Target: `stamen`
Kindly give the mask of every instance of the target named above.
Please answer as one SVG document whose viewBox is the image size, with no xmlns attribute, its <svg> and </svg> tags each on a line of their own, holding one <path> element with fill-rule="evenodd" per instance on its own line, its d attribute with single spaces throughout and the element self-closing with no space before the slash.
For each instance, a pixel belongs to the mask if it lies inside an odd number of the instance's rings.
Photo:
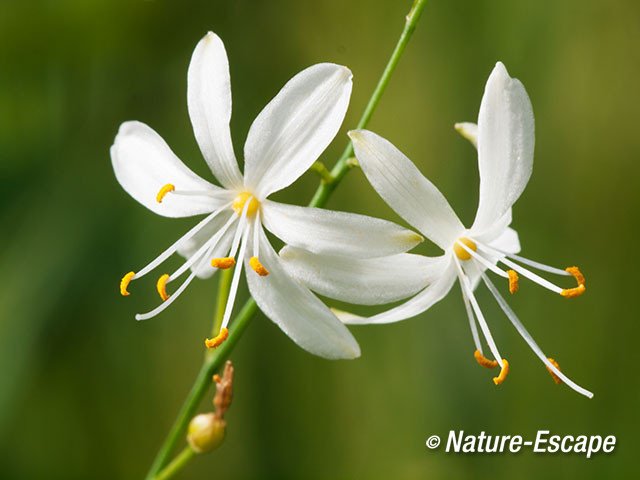
<svg viewBox="0 0 640 480">
<path fill-rule="evenodd" d="M 169 279 L 169 274 L 164 274 L 158 279 L 157 284 L 157 290 L 159 294 L 163 301 L 166 301 L 170 296 L 167 294 L 166 289 L 166 284 Z"/>
<path fill-rule="evenodd" d="M 465 237 L 460 237 L 454 245 L 454 252 L 457 257 L 461 260 L 465 261 L 471 259 L 471 253 L 460 244 L 466 245 L 467 247 L 475 252 L 477 249 L 476 243 L 469 239 Z"/>
<path fill-rule="evenodd" d="M 504 271 L 489 261 L 479 254 L 474 250 L 470 248 L 465 244 L 459 241 L 453 246 L 455 251 L 455 247 L 459 247 L 472 257 L 478 262 L 482 264 L 486 268 L 490 270 L 500 276 L 504 278 L 509 278 L 509 275 Z"/>
<path fill-rule="evenodd" d="M 226 328 L 222 328 L 217 336 L 212 339 L 206 339 L 205 342 L 206 347 L 210 349 L 213 348 L 217 347 L 223 343 L 228 337 L 228 329 Z"/>
<path fill-rule="evenodd" d="M 586 287 L 583 285 L 578 285 L 580 286 L 570 289 L 566 289 L 562 290 L 560 294 L 564 297 L 567 298 L 573 298 L 577 297 L 581 295 L 586 291 Z"/>
<path fill-rule="evenodd" d="M 234 258 L 232 257 L 224 257 L 222 258 L 215 258 L 211 260 L 211 266 L 215 268 L 222 269 L 228 269 L 234 266 L 236 262 Z"/>
<path fill-rule="evenodd" d="M 577 266 L 573 266 L 571 267 L 566 267 L 565 271 L 574 276 L 579 286 L 580 285 L 585 285 L 585 282 L 586 284 L 585 278 Z"/>
<path fill-rule="evenodd" d="M 502 363 L 502 368 L 500 373 L 498 377 L 494 377 L 493 380 L 495 384 L 496 385 L 500 385 L 505 380 L 507 375 L 509 372 L 509 364 L 507 360 L 503 358 Z"/>
<path fill-rule="evenodd" d="M 159 203 L 162 203 L 162 201 L 165 195 L 170 192 L 175 191 L 175 186 L 172 184 L 167 184 L 160 189 L 156 197 L 156 201 Z"/>
<path fill-rule="evenodd" d="M 476 349 L 482 353 L 482 349 L 475 320 L 473 313 L 472 308 L 468 299 L 464 292 L 464 288 L 460 285 L 462 296 L 469 322 L 472 335 Z"/>
<path fill-rule="evenodd" d="M 497 367 L 498 366 L 498 362 L 494 360 L 490 360 L 483 356 L 483 354 L 478 350 L 474 351 L 474 356 L 477 362 L 482 366 L 486 368 L 492 369 Z"/>
<path fill-rule="evenodd" d="M 555 373 L 555 372 L 545 365 L 545 366 L 553 378 L 555 383 L 558 384 L 562 383 L 562 381 Z M 557 369 L 560 370 L 558 363 L 552 358 L 548 358 L 549 362 Z"/>
<path fill-rule="evenodd" d="M 509 290 L 511 294 L 513 294 L 517 292 L 519 288 L 519 278 L 517 274 L 514 270 L 507 270 L 507 274 L 509 275 Z"/>
<path fill-rule="evenodd" d="M 122 296 L 129 296 L 130 294 L 131 293 L 127 291 L 127 288 L 131 281 L 135 275 L 135 272 L 132 271 L 125 274 L 121 280 L 120 287 L 120 292 Z"/>
<path fill-rule="evenodd" d="M 270 272 L 261 264 L 258 258 L 254 256 L 254 257 L 251 258 L 249 263 L 251 268 L 260 276 L 265 276 L 269 275 Z"/>
</svg>

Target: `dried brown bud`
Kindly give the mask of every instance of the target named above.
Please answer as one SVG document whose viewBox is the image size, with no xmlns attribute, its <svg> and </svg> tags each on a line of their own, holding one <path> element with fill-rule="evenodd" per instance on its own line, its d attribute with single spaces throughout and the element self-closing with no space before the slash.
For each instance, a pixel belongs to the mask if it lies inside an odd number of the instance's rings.
<svg viewBox="0 0 640 480">
<path fill-rule="evenodd" d="M 216 393 L 213 402 L 216 410 L 215 415 L 221 420 L 231 404 L 233 389 L 233 383 L 234 369 L 231 361 L 227 361 L 224 368 L 222 377 L 214 374 L 213 379 L 216 384 Z"/>
</svg>

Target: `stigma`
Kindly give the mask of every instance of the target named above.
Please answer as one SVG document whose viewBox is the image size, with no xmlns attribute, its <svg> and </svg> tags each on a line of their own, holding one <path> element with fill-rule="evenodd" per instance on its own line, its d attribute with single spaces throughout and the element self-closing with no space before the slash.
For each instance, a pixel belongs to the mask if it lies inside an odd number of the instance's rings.
<svg viewBox="0 0 640 480">
<path fill-rule="evenodd" d="M 248 192 L 242 192 L 236 196 L 233 200 L 232 205 L 233 210 L 237 213 L 238 216 L 241 216 L 246 203 L 249 202 L 246 213 L 247 217 L 249 217 L 256 213 L 260 205 L 260 204 L 252 194 Z"/>
<path fill-rule="evenodd" d="M 471 259 L 471 254 L 460 245 L 459 246 L 459 242 L 463 244 L 471 250 L 477 251 L 477 247 L 476 243 L 469 239 L 465 237 L 460 237 L 454 244 L 453 248 L 454 252 L 458 259 L 465 261 Z"/>
<path fill-rule="evenodd" d="M 228 329 L 226 328 L 221 328 L 221 329 L 218 335 L 212 339 L 206 339 L 205 342 L 206 347 L 209 349 L 217 347 L 220 345 L 227 339 L 228 335 Z"/>
</svg>

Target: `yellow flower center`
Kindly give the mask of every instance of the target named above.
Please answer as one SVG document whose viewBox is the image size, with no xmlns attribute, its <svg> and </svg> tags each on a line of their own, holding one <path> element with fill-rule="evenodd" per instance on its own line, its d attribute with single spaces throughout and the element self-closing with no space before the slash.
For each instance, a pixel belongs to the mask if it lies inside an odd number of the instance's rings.
<svg viewBox="0 0 640 480">
<path fill-rule="evenodd" d="M 459 243 L 463 244 L 471 250 L 477 251 L 477 247 L 475 243 L 471 240 L 465 237 L 460 237 L 454 245 L 453 249 L 456 256 L 461 260 L 465 261 L 471 259 L 471 254 L 460 245 Z"/>
<path fill-rule="evenodd" d="M 232 207 L 235 212 L 240 216 L 241 216 L 246 203 L 251 198 L 248 205 L 246 214 L 248 217 L 253 215 L 259 208 L 260 204 L 252 194 L 248 192 L 242 192 L 235 197 L 232 203 Z"/>
</svg>

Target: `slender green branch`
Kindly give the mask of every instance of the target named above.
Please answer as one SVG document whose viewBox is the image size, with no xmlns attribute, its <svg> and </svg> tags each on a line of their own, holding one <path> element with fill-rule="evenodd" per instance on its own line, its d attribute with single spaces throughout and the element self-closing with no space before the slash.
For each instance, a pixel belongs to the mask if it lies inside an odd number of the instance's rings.
<svg viewBox="0 0 640 480">
<path fill-rule="evenodd" d="M 217 304 L 212 331 L 213 338 L 219 334 L 224 315 L 232 279 L 233 269 L 224 269 L 221 273 L 218 287 Z"/>
<path fill-rule="evenodd" d="M 207 354 L 199 373 L 168 435 L 160 449 L 147 475 L 145 480 L 155 480 L 158 473 L 167 462 L 172 452 L 184 435 L 189 422 L 194 415 L 202 399 L 206 393 L 211 383 L 211 377 L 227 357 L 248 325 L 257 309 L 257 305 L 251 297 L 231 323 L 228 339 L 213 351 Z M 355 129 L 364 128 L 368 123 L 381 98 L 414 30 L 427 0 L 415 0 L 412 8 L 406 18 L 406 22 L 399 40 L 368 103 Z M 322 181 L 309 204 L 310 207 L 322 207 L 348 170 L 354 166 L 354 162 L 349 160 L 353 157 L 353 147 L 350 141 L 343 154 L 330 172 L 331 181 Z M 218 298 L 222 298 L 220 291 Z M 172 464 L 180 458 L 178 456 Z"/>
<path fill-rule="evenodd" d="M 331 173 L 324 164 L 320 161 L 315 161 L 310 168 L 310 170 L 316 173 L 321 179 L 321 181 L 325 183 L 333 181 L 333 177 Z"/>
<path fill-rule="evenodd" d="M 366 127 L 383 94 L 412 35 L 419 19 L 426 4 L 426 0 L 415 0 L 411 10 L 407 16 L 403 31 L 398 41 L 371 97 L 355 129 L 361 129 Z M 348 159 L 353 156 L 353 144 L 349 142 L 341 157 L 331 171 L 333 181 L 321 184 L 317 190 L 309 206 L 319 207 L 325 204 L 329 196 L 339 183 L 350 168 L 348 164 Z"/>
<path fill-rule="evenodd" d="M 196 455 L 196 452 L 188 445 L 166 466 L 155 478 L 155 480 L 167 480 L 180 470 L 192 457 Z"/>
</svg>

